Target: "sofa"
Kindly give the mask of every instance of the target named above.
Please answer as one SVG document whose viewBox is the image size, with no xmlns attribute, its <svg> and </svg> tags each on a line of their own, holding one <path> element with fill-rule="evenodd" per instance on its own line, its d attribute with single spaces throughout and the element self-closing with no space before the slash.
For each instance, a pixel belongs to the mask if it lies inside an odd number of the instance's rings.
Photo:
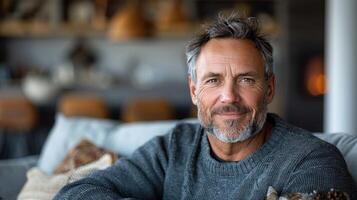
<svg viewBox="0 0 357 200">
<path fill-rule="evenodd" d="M 53 174 L 55 169 L 61 162 L 69 151 L 84 138 L 86 138 L 97 146 L 111 151 L 121 156 L 130 156 L 136 149 L 147 141 L 156 136 L 165 134 L 179 122 L 184 121 L 191 123 L 196 123 L 197 119 L 190 119 L 166 121 L 139 122 L 127 123 L 123 123 L 116 121 L 102 119 L 67 117 L 61 114 L 58 114 L 54 125 L 50 132 L 40 155 L 6 160 L 0 160 L 0 199 L 15 199 L 21 190 L 26 181 L 26 175 L 27 171 L 35 166 L 47 174 Z M 350 172 L 357 184 L 357 135 L 338 133 L 313 133 L 318 137 L 332 144 L 336 145 L 344 156 Z"/>
</svg>

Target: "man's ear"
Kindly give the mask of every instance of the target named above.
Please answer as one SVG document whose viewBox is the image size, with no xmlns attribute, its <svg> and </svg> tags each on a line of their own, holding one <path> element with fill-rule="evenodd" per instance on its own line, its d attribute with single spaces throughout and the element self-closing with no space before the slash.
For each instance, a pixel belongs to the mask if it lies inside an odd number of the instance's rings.
<svg viewBox="0 0 357 200">
<path fill-rule="evenodd" d="M 267 103 L 270 104 L 273 100 L 275 93 L 275 84 L 276 80 L 275 79 L 275 75 L 272 75 L 269 79 L 267 85 L 268 83 L 267 94 Z"/>
<path fill-rule="evenodd" d="M 188 77 L 188 81 L 190 92 L 191 99 L 193 104 L 196 105 L 197 105 L 197 100 L 196 87 L 196 83 L 190 78 L 192 77 Z"/>
</svg>

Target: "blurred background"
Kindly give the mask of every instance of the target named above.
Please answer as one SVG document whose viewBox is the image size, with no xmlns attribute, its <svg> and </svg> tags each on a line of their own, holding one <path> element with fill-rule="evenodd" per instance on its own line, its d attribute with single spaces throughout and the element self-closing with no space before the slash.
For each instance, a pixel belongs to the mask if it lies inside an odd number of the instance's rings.
<svg viewBox="0 0 357 200">
<path fill-rule="evenodd" d="M 325 76 L 325 39 L 326 5 L 325 0 L 91 0 L 0 0 L 0 125 L 1 129 L 0 144 L 0 158 L 7 158 L 27 154 L 37 154 L 55 120 L 56 113 L 61 112 L 68 116 L 82 116 L 114 119 L 127 122 L 134 121 L 189 118 L 195 116 L 195 110 L 191 103 L 189 95 L 184 50 L 185 44 L 200 27 L 202 23 L 215 17 L 219 11 L 228 12 L 235 10 L 259 18 L 264 32 L 274 47 L 274 65 L 277 78 L 277 93 L 274 101 L 270 106 L 270 111 L 277 113 L 291 123 L 312 131 L 323 131 L 324 99 L 326 89 Z M 17 152 L 11 146 L 14 142 L 18 145 L 28 144 L 31 150 Z"/>
</svg>

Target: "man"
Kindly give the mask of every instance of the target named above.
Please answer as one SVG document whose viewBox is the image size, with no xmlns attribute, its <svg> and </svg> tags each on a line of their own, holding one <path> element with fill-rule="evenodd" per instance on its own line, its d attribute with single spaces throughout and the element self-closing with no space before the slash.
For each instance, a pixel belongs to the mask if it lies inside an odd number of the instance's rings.
<svg viewBox="0 0 357 200">
<path fill-rule="evenodd" d="M 117 199 L 124 198 L 149 199 L 265 199 L 269 187 L 274 188 L 279 195 L 286 195 L 293 192 L 310 193 L 314 191 L 327 192 L 332 188 L 345 192 L 352 198 L 357 198 L 355 188 L 342 156 L 336 148 L 316 138 L 306 131 L 288 124 L 274 114 L 267 114 L 267 106 L 273 99 L 275 87 L 275 79 L 272 67 L 272 47 L 259 33 L 258 26 L 254 19 L 231 16 L 227 18 L 221 17 L 200 35 L 190 42 L 187 48 L 187 55 L 189 70 L 189 87 L 193 103 L 197 105 L 200 124 L 179 124 L 167 135 L 155 138 L 137 150 L 132 157 L 120 160 L 111 168 L 91 174 L 89 177 L 64 187 L 55 199 Z"/>
</svg>

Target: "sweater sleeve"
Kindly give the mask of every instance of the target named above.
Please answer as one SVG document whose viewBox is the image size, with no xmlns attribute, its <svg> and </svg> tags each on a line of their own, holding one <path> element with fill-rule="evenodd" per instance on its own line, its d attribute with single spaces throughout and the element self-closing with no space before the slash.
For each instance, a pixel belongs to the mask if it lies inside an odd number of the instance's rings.
<svg viewBox="0 0 357 200">
<path fill-rule="evenodd" d="M 293 192 L 310 193 L 314 191 L 323 192 L 327 192 L 333 189 L 348 193 L 351 199 L 357 198 L 356 189 L 352 178 L 348 171 L 347 167 L 343 158 L 339 151 L 335 147 L 331 146 L 326 147 L 325 145 L 320 145 L 317 149 L 313 150 L 299 162 L 295 169 L 291 174 L 289 179 L 282 192 L 282 194 L 292 193 Z"/>
<path fill-rule="evenodd" d="M 54 199 L 58 200 L 79 199 L 121 199 L 125 198 L 132 199 L 161 199 L 162 195 L 164 178 L 168 160 L 168 155 L 169 135 L 164 135 L 166 136 L 157 137 L 148 142 L 137 150 L 130 158 L 120 158 L 115 165 L 104 170 L 98 171 L 85 178 L 70 184 L 61 189 Z"/>
</svg>

